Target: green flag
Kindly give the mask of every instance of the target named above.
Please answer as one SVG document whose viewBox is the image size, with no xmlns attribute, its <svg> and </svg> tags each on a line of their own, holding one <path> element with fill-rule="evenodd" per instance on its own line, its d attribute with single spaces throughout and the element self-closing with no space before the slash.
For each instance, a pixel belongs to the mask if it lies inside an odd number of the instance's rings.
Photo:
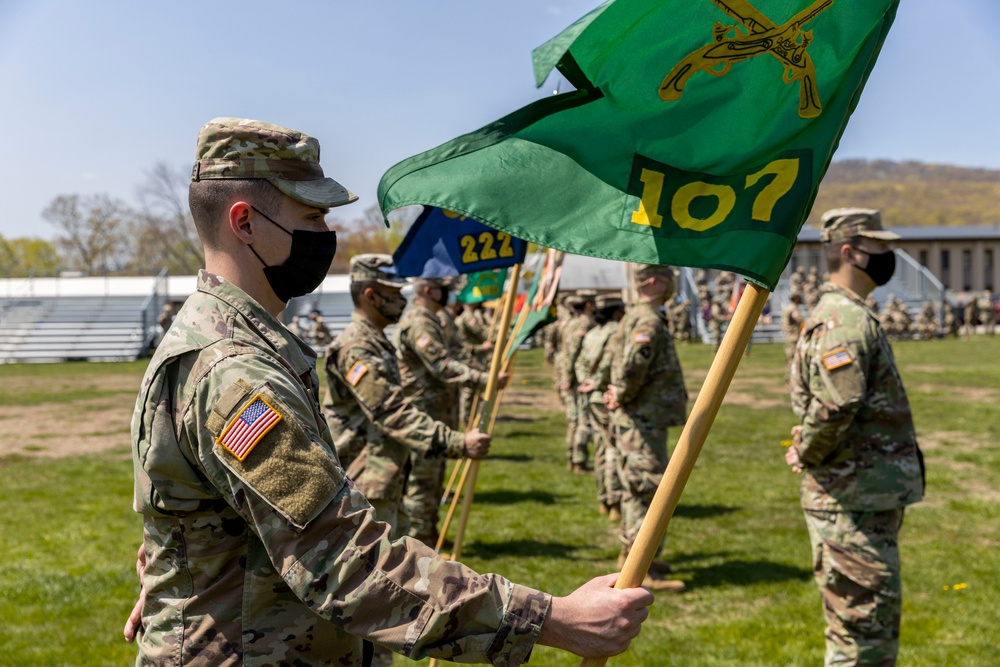
<svg viewBox="0 0 1000 667">
<path fill-rule="evenodd" d="M 556 319 L 556 308 L 555 301 L 561 276 L 564 253 L 558 250 L 548 249 L 535 270 L 532 280 L 518 311 L 518 316 L 513 325 L 513 342 L 507 353 L 507 357 L 512 356 L 526 340 L 538 330 Z"/>
<path fill-rule="evenodd" d="M 382 177 L 378 195 L 383 213 L 412 203 L 432 204 L 465 214 L 511 235 L 568 252 L 620 260 L 733 270 L 772 290 L 791 253 L 825 171 L 894 18 L 898 0 L 609 0 L 532 53 L 539 85 L 554 65 L 577 89 L 533 103 L 485 127 L 395 165 Z"/>
<path fill-rule="evenodd" d="M 497 269 L 484 271 L 466 274 L 466 283 L 456 296 L 456 300 L 462 303 L 479 303 L 500 298 L 503 292 L 503 286 L 507 277 L 507 269 Z"/>
</svg>

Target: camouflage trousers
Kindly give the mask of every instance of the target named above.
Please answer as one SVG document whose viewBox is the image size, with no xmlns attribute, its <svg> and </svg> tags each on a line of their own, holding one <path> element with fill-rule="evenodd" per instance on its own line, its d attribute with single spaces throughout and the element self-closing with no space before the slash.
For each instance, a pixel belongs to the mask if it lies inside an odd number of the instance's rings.
<svg viewBox="0 0 1000 667">
<path fill-rule="evenodd" d="M 564 406 L 567 426 L 566 436 L 567 450 L 567 462 L 572 464 L 575 439 L 575 434 L 578 422 L 578 406 L 575 389 L 565 390 L 560 389 L 559 393 Z"/>
<path fill-rule="evenodd" d="M 591 424 L 589 402 L 589 395 L 579 393 L 574 390 L 574 398 L 576 402 L 576 408 L 575 412 L 577 422 L 573 434 L 569 454 L 569 461 L 575 465 L 585 466 L 589 458 L 589 447 L 593 432 Z"/>
<path fill-rule="evenodd" d="M 649 427 L 638 422 L 622 409 L 617 409 L 611 418 L 613 442 L 618 454 L 617 471 L 622 486 L 620 539 L 627 549 L 631 549 L 668 463 L 666 428 Z M 663 543 L 662 539 L 657 548 L 656 555 L 662 550 Z"/>
<path fill-rule="evenodd" d="M 433 548 L 438 538 L 438 522 L 440 503 L 443 494 L 444 478 L 446 463 L 444 459 L 428 459 L 422 456 L 416 456 L 408 479 L 406 496 L 403 501 L 403 511 L 406 516 L 405 534 L 420 540 Z"/>
<path fill-rule="evenodd" d="M 875 512 L 833 512 L 804 509 L 812 548 L 814 577 L 821 594 L 826 622 L 826 666 L 868 665 L 882 667 L 895 666 L 898 649 L 902 599 L 900 565 L 897 539 L 904 512 L 900 509 Z"/>
<path fill-rule="evenodd" d="M 607 507 L 619 507 L 621 502 L 622 486 L 617 472 L 618 460 L 617 450 L 612 440 L 611 435 L 609 415 L 607 410 L 602 403 L 591 401 L 588 406 L 592 432 L 595 445 L 594 456 L 594 468 L 597 486 L 597 501 Z"/>
<path fill-rule="evenodd" d="M 790 370 L 797 346 L 797 338 L 793 339 L 786 337 L 784 341 L 784 350 L 786 363 L 785 364 L 785 381 L 788 382 L 790 378 Z"/>
</svg>

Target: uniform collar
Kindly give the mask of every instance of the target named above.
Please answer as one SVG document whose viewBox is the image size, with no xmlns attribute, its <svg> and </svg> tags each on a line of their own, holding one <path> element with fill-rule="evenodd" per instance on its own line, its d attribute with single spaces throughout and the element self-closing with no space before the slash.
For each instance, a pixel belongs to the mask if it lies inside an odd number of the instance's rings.
<svg viewBox="0 0 1000 667">
<path fill-rule="evenodd" d="M 273 347 L 292 367 L 300 376 L 315 367 L 316 354 L 313 349 L 288 331 L 282 323 L 251 297 L 238 287 L 224 278 L 201 269 L 197 278 L 197 290 L 225 302 L 239 313 L 255 331 Z"/>
<path fill-rule="evenodd" d="M 379 330 L 369 319 L 360 314 L 356 311 L 352 311 L 351 316 L 351 322 L 364 331 L 362 336 L 371 338 L 385 345 L 390 344 L 383 331 Z"/>
<path fill-rule="evenodd" d="M 867 305 L 866 300 L 848 287 L 829 282 L 822 287 L 824 292 L 832 292 L 837 293 L 846 298 L 865 310 L 869 315 L 877 320 L 878 318 L 872 309 Z"/>
</svg>

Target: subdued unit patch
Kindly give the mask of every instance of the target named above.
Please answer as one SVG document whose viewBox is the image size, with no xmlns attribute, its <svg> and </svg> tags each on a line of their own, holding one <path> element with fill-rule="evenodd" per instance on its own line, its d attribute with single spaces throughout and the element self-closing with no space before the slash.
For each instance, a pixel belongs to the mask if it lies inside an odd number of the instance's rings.
<svg viewBox="0 0 1000 667">
<path fill-rule="evenodd" d="M 310 436 L 282 404 L 270 392 L 261 391 L 253 396 L 237 413 L 242 414 L 261 397 L 265 397 L 267 404 L 283 417 L 257 439 L 254 446 L 242 460 L 237 459 L 224 445 L 217 443 L 214 449 L 217 458 L 259 496 L 297 527 L 303 528 L 326 506 L 343 485 L 344 474 L 337 465 L 332 454 Z"/>
</svg>

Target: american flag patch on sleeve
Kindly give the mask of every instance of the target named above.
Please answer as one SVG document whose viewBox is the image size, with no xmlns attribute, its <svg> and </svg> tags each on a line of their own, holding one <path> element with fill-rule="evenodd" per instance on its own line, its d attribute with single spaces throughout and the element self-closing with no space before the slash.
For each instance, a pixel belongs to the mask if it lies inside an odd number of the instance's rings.
<svg viewBox="0 0 1000 667">
<path fill-rule="evenodd" d="M 833 370 L 849 364 L 853 361 L 845 347 L 840 347 L 822 356 L 822 360 L 824 365 L 827 370 Z"/>
<path fill-rule="evenodd" d="M 252 449 L 283 417 L 258 394 L 228 425 L 216 441 L 220 445 L 233 454 L 238 460 L 243 461 Z"/>
<path fill-rule="evenodd" d="M 360 380 L 368 370 L 364 363 L 358 360 L 350 369 L 346 377 L 347 382 L 352 386 L 356 386 Z"/>
<path fill-rule="evenodd" d="M 646 343 L 650 342 L 651 338 L 650 333 L 635 333 L 633 339 L 635 343 Z"/>
<path fill-rule="evenodd" d="M 422 349 L 428 345 L 432 341 L 430 334 L 426 333 L 420 336 L 416 342 L 418 348 Z"/>
</svg>

